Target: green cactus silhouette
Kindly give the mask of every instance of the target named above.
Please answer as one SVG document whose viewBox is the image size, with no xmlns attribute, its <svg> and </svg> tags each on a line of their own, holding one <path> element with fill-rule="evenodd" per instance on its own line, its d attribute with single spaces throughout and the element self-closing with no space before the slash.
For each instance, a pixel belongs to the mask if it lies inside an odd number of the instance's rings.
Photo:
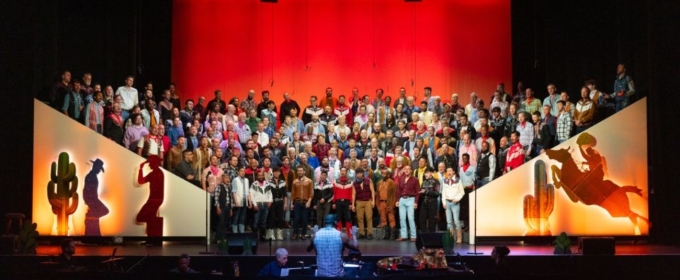
<svg viewBox="0 0 680 280">
<path fill-rule="evenodd" d="M 22 249 L 23 254 L 35 254 L 37 245 L 37 238 L 39 235 L 38 231 L 36 231 L 37 225 L 36 223 L 31 223 L 31 221 L 26 221 L 22 229 L 20 230 L 19 235 L 21 243 L 23 250 Z"/>
<path fill-rule="evenodd" d="M 53 162 L 51 166 L 51 180 L 47 185 L 47 196 L 52 208 L 52 212 L 57 216 L 57 234 L 63 236 L 68 234 L 68 216 L 74 213 L 78 206 L 78 196 L 77 192 L 78 184 L 78 178 L 76 175 L 76 165 L 70 161 L 68 153 L 63 152 L 59 154 L 58 162 Z"/>
<path fill-rule="evenodd" d="M 450 233 L 452 232 L 448 230 L 444 232 L 444 233 L 442 236 L 442 244 L 445 251 L 450 251 L 455 243 L 454 236 L 454 235 Z"/>
<path fill-rule="evenodd" d="M 541 160 L 537 160 L 534 165 L 534 195 L 526 195 L 524 198 L 524 220 L 527 227 L 527 236 L 550 236 L 552 235 L 549 229 L 549 219 L 554 207 L 554 193 L 555 187 L 551 184 L 547 184 L 547 172 L 545 163 Z"/>
</svg>

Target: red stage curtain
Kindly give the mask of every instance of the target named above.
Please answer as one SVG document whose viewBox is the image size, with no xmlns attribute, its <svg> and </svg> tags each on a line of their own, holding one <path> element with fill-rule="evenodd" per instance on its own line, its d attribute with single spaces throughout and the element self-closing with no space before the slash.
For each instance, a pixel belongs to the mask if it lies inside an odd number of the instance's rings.
<svg viewBox="0 0 680 280">
<path fill-rule="evenodd" d="M 311 95 L 323 96 L 327 86 L 333 87 L 335 97 L 343 93 L 349 98 L 352 87 L 358 87 L 360 95 L 368 94 L 372 99 L 377 88 L 383 88 L 387 94 L 396 97 L 400 87 L 404 86 L 409 94 L 422 98 L 422 87 L 432 86 L 434 95 L 448 101 L 453 92 L 459 93 L 461 103 L 468 103 L 470 92 L 476 91 L 487 103 L 498 82 L 505 82 L 507 91 L 512 91 L 510 5 L 509 0 L 424 0 L 420 2 L 407 2 L 399 0 L 281 0 L 275 4 L 251 0 L 225 1 L 175 0 L 173 8 L 172 75 L 182 99 L 203 96 L 211 100 L 215 89 L 222 89 L 224 100 L 233 97 L 244 99 L 249 89 L 257 90 L 256 100 L 261 101 L 259 92 L 265 89 L 270 90 L 272 99 L 280 104 L 284 90 L 290 92 L 302 107 L 307 106 Z"/>
</svg>

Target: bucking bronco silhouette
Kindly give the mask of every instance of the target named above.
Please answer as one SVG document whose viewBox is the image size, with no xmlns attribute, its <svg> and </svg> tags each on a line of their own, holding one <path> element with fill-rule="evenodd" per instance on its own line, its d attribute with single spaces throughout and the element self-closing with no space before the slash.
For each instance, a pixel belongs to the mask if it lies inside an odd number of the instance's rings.
<svg viewBox="0 0 680 280">
<path fill-rule="evenodd" d="M 597 205 L 603 208 L 613 217 L 628 217 L 636 228 L 638 225 L 638 219 L 643 220 L 649 227 L 651 224 L 647 218 L 641 216 L 630 209 L 629 201 L 626 193 L 631 192 L 641 196 L 643 191 L 635 186 L 625 186 L 621 187 L 610 180 L 604 179 L 607 174 L 607 166 L 606 159 L 593 148 L 597 143 L 596 138 L 587 133 L 582 133 L 577 140 L 580 153 L 586 161 L 582 163 L 588 166 L 589 170 L 581 171 L 571 156 L 571 146 L 567 149 L 551 150 L 545 151 L 548 158 L 562 163 L 562 167 L 551 165 L 553 183 L 557 189 L 564 187 L 565 192 L 573 202 L 581 202 L 586 205 Z"/>
</svg>

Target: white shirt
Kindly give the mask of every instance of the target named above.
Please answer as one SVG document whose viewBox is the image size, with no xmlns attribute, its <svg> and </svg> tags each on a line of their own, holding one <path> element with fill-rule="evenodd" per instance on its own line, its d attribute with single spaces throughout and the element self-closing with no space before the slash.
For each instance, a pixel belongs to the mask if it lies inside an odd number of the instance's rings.
<svg viewBox="0 0 680 280">
<path fill-rule="evenodd" d="M 132 107 L 133 107 L 139 103 L 138 98 L 138 91 L 133 87 L 128 88 L 124 86 L 120 86 L 117 90 L 115 94 L 117 95 L 121 95 L 122 99 L 121 108 L 124 110 L 128 111 L 132 109 Z"/>
<path fill-rule="evenodd" d="M 452 180 L 446 179 L 443 180 L 442 189 L 442 203 L 445 207 L 447 200 L 451 200 L 455 203 L 459 202 L 463 197 L 465 193 L 463 186 L 459 178 L 453 178 Z"/>
<path fill-rule="evenodd" d="M 159 152 L 163 154 L 164 148 L 162 145 L 162 136 L 156 136 L 156 141 L 152 140 L 149 141 L 149 146 L 148 155 L 159 155 Z M 147 136 L 143 136 L 138 143 L 137 147 L 143 149 L 144 145 L 144 144 L 147 140 Z M 149 137 L 151 137 L 150 134 Z"/>
<path fill-rule="evenodd" d="M 432 122 L 432 117 L 433 113 L 429 111 L 424 111 L 420 113 L 419 114 L 419 118 L 426 126 L 431 124 Z"/>
<path fill-rule="evenodd" d="M 261 132 L 258 131 L 258 141 L 257 141 L 260 146 L 263 147 L 267 146 L 269 143 L 269 137 L 267 133 L 263 131 Z"/>
<path fill-rule="evenodd" d="M 150 130 L 151 120 L 151 116 L 148 110 L 146 109 L 142 110 L 141 109 L 141 114 L 143 122 L 143 124 L 146 128 Z M 162 120 L 160 119 L 160 115 L 158 111 L 154 109 L 153 108 L 153 113 L 155 117 L 156 123 L 157 125 L 162 124 Z"/>
<path fill-rule="evenodd" d="M 344 131 L 347 137 L 348 136 L 349 136 L 351 132 L 351 129 L 347 126 L 346 125 L 343 127 L 342 128 L 338 125 L 336 125 L 335 128 L 335 133 L 339 139 L 340 137 L 340 133 Z"/>
<path fill-rule="evenodd" d="M 250 194 L 248 185 L 249 185 L 247 178 L 243 178 L 239 176 L 232 179 L 232 191 L 235 198 L 234 201 L 234 207 L 242 207 L 248 206 L 242 202 L 249 199 Z"/>
<path fill-rule="evenodd" d="M 534 133 L 533 124 L 530 122 L 526 121 L 524 128 L 523 128 L 521 123 L 517 125 L 516 131 L 520 132 L 520 136 L 519 141 L 522 146 L 526 146 L 530 147 L 527 149 L 531 150 L 532 143 L 534 138 Z"/>
<path fill-rule="evenodd" d="M 270 183 L 265 180 L 261 183 L 258 181 L 253 182 L 249 191 L 251 195 L 251 200 L 253 204 L 260 202 L 272 202 L 272 196 L 270 187 Z"/>
</svg>

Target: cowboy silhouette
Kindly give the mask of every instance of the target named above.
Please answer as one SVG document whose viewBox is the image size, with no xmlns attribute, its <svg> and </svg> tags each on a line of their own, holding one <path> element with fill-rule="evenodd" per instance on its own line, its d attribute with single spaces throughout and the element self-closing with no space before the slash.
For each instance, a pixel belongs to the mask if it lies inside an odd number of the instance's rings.
<svg viewBox="0 0 680 280">
<path fill-rule="evenodd" d="M 149 182 L 150 194 L 148 200 L 141 209 L 136 218 L 136 223 L 146 223 L 146 228 L 147 236 L 152 237 L 162 237 L 163 222 L 163 218 L 158 216 L 158 211 L 164 200 L 164 176 L 163 172 L 160 168 L 161 158 L 155 155 L 151 155 L 146 161 L 140 164 L 138 175 L 138 183 L 141 185 Z M 144 176 L 143 168 L 148 162 L 151 169 L 151 172 Z"/>
<path fill-rule="evenodd" d="M 587 133 L 582 133 L 577 139 L 579 150 L 585 161 L 581 163 L 584 171 L 579 168 L 571 155 L 570 149 L 547 150 L 546 154 L 552 160 L 562 163 L 561 169 L 555 165 L 551 166 L 553 182 L 556 188 L 564 187 L 564 191 L 573 202 L 581 202 L 586 205 L 597 205 L 603 208 L 613 217 L 628 217 L 636 228 L 638 224 L 638 218 L 651 227 L 649 220 L 632 211 L 630 207 L 627 192 L 632 192 L 642 197 L 642 190 L 634 186 L 620 186 L 604 177 L 608 177 L 606 158 L 593 148 L 598 144 L 596 138 Z"/>
<path fill-rule="evenodd" d="M 99 219 L 109 213 L 109 209 L 103 204 L 99 198 L 98 193 L 99 182 L 97 176 L 100 171 L 104 173 L 103 162 L 101 159 L 92 160 L 93 165 L 91 171 L 86 175 L 83 192 L 83 198 L 85 203 L 88 207 L 85 220 L 85 236 L 101 236 Z"/>
</svg>

